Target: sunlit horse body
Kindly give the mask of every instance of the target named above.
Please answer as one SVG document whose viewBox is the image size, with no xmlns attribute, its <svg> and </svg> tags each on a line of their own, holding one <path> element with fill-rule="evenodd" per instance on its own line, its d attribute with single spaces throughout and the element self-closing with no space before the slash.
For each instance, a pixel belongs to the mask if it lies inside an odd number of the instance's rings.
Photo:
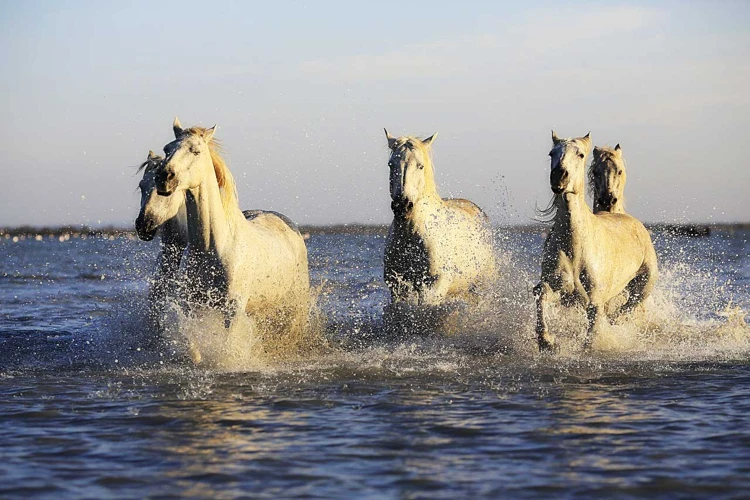
<svg viewBox="0 0 750 500">
<path fill-rule="evenodd" d="M 641 222 L 626 214 L 602 212 L 594 214 L 585 202 L 585 160 L 591 149 L 590 135 L 574 139 L 559 139 L 553 131 L 552 138 L 550 185 L 555 195 L 553 202 L 555 213 L 552 229 L 544 245 L 541 280 L 534 290 L 537 307 L 536 333 L 540 350 L 549 350 L 555 348 L 555 338 L 549 332 L 545 316 L 545 305 L 557 295 L 565 305 L 579 303 L 587 309 L 588 329 L 585 346 L 589 346 L 594 336 L 600 329 L 605 316 L 603 309 L 607 302 L 626 290 L 628 297 L 620 312 L 629 312 L 649 296 L 657 278 L 657 259 L 649 234 Z"/>
<path fill-rule="evenodd" d="M 390 175 L 390 191 L 394 216 L 387 238 L 384 259 L 384 279 L 391 293 L 392 303 L 403 301 L 414 304 L 432 306 L 441 305 L 448 299 L 464 296 L 492 278 L 495 268 L 495 261 L 487 217 L 477 205 L 465 199 L 442 199 L 438 193 L 429 149 L 436 135 L 423 140 L 412 137 L 394 138 L 385 131 L 391 153 L 389 161 Z"/>
<path fill-rule="evenodd" d="M 621 148 L 618 143 L 614 148 L 602 147 L 593 147 L 593 160 L 588 172 L 589 189 L 593 199 L 593 212 L 625 213 L 625 202 L 624 191 L 627 180 L 626 168 Z"/>
<path fill-rule="evenodd" d="M 159 231 L 161 239 L 157 268 L 149 292 L 149 306 L 154 319 L 159 320 L 160 312 L 169 297 L 176 298 L 178 285 L 177 276 L 179 271 L 181 256 L 188 243 L 187 218 L 183 193 L 176 193 L 172 196 L 161 196 L 157 194 L 155 176 L 164 159 L 150 151 L 147 160 L 139 167 L 144 173 L 139 185 L 141 196 L 140 211 L 135 223 L 138 236 L 145 241 L 151 241 Z"/>
<path fill-rule="evenodd" d="M 195 127 L 184 130 L 176 118 L 173 127 L 176 139 L 164 147 L 167 156 L 156 175 L 157 191 L 163 196 L 184 195 L 188 221 L 188 242 L 180 272 L 180 280 L 185 283 L 188 302 L 219 309 L 225 314 L 225 325 L 228 329 L 237 312 L 245 312 L 259 319 L 288 327 L 303 327 L 309 311 L 309 277 L 306 245 L 298 230 L 284 217 L 271 212 L 257 211 L 248 214 L 250 221 L 239 209 L 233 177 L 219 154 L 217 143 L 213 138 L 215 128 L 207 129 Z"/>
</svg>

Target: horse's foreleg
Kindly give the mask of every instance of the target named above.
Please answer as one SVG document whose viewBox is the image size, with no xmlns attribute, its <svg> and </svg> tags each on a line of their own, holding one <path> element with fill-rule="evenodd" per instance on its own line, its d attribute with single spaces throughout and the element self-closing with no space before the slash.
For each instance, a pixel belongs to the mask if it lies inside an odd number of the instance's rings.
<svg viewBox="0 0 750 500">
<path fill-rule="evenodd" d="M 443 304 L 446 298 L 450 285 L 450 281 L 442 276 L 438 276 L 431 285 L 423 287 L 420 293 L 420 305 L 435 306 Z"/>
<path fill-rule="evenodd" d="M 223 310 L 224 318 L 224 323 L 225 329 L 229 330 L 235 317 L 240 309 L 240 305 L 241 301 L 237 298 L 229 298 Z"/>
<path fill-rule="evenodd" d="M 549 285 L 545 282 L 541 282 L 534 287 L 533 291 L 536 303 L 536 316 L 537 314 L 536 330 L 538 345 L 540 351 L 551 351 L 555 349 L 555 337 L 549 333 L 545 315 L 545 303 L 549 300 L 549 296 L 552 291 Z"/>
</svg>

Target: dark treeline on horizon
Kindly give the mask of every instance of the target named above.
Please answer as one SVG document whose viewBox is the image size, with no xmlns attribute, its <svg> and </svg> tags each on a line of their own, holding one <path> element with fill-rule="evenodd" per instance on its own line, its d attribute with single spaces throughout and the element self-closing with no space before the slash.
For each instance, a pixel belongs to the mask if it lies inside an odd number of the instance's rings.
<svg viewBox="0 0 750 500">
<path fill-rule="evenodd" d="M 135 229 L 128 227 L 111 225 L 98 227 L 68 225 L 39 227 L 28 225 L 0 228 L 0 239 L 7 239 L 15 237 L 34 238 L 38 236 L 52 238 L 57 238 L 61 236 L 80 237 L 112 236 L 117 237 L 121 236 L 135 238 Z M 679 223 L 675 224 L 661 223 L 645 224 L 650 231 L 671 233 L 676 235 L 695 236 L 708 236 L 713 232 L 721 232 L 750 231 L 750 222 L 743 223 L 726 223 L 704 224 Z M 388 225 L 376 224 L 358 224 L 313 225 L 300 227 L 300 231 L 304 234 L 342 234 L 381 235 L 385 236 L 388 232 Z M 543 233 L 550 227 L 544 222 L 525 224 L 496 226 L 496 229 L 521 233 Z"/>
</svg>

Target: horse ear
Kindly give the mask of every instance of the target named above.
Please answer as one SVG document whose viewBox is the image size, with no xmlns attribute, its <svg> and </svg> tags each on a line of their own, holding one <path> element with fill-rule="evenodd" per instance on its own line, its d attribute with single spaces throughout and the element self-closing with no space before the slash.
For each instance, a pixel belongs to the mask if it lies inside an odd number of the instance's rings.
<svg viewBox="0 0 750 500">
<path fill-rule="evenodd" d="M 183 129 L 181 126 L 180 122 L 176 116 L 173 123 L 173 131 L 175 135 L 175 138 L 179 138 L 183 131 Z"/>
<path fill-rule="evenodd" d="M 389 132 L 384 127 L 384 129 L 388 143 L 388 147 L 392 150 L 394 146 L 397 139 L 389 134 Z"/>
<path fill-rule="evenodd" d="M 216 130 L 217 126 L 216 123 L 214 126 L 206 130 L 203 134 L 203 138 L 207 143 L 210 142 Z"/>
<path fill-rule="evenodd" d="M 427 146 L 431 146 L 432 143 L 437 136 L 438 134 L 437 132 L 435 133 L 429 137 L 428 137 L 423 140 L 422 141 L 423 144 Z"/>
<path fill-rule="evenodd" d="M 588 143 L 590 146 L 591 144 L 590 132 L 581 138 L 581 139 Z"/>
<path fill-rule="evenodd" d="M 148 155 L 148 159 L 150 160 L 152 160 L 157 157 L 156 156 L 154 152 L 151 150 L 149 150 Z"/>
<path fill-rule="evenodd" d="M 553 129 L 552 132 L 552 137 L 553 145 L 557 145 L 561 140 L 554 131 Z"/>
<path fill-rule="evenodd" d="M 619 143 L 615 146 L 614 150 L 620 154 L 621 154 L 622 149 Z"/>
</svg>

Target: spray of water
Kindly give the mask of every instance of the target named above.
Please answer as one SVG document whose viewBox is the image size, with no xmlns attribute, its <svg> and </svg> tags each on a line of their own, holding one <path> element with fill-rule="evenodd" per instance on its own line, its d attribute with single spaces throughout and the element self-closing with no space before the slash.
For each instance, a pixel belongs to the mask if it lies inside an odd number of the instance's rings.
<svg viewBox="0 0 750 500">
<path fill-rule="evenodd" d="M 595 338 L 590 352 L 582 349 L 587 324 L 583 308 L 551 305 L 548 310 L 550 330 L 559 339 L 560 351 L 552 357 L 538 354 L 534 332 L 535 310 L 531 289 L 538 279 L 538 246 L 513 240 L 527 238 L 510 232 L 497 238 L 497 275 L 466 300 L 457 300 L 437 310 L 408 312 L 413 321 L 395 330 L 390 328 L 382 310 L 387 301 L 387 291 L 379 278 L 360 276 L 358 285 L 347 278 L 335 283 L 323 281 L 312 293 L 310 314 L 291 322 L 240 315 L 230 329 L 225 329 L 223 316 L 216 311 L 194 308 L 189 315 L 174 303 L 165 310 L 158 329 L 148 319 L 144 293 L 133 292 L 99 327 L 100 337 L 91 341 L 92 360 L 112 366 L 162 367 L 175 365 L 203 372 L 293 370 L 303 365 L 311 367 L 360 363 L 362 367 L 397 366 L 401 369 L 449 369 L 487 359 L 492 363 L 517 361 L 527 363 L 614 359 L 671 361 L 744 358 L 750 354 L 750 333 L 742 301 L 733 302 L 732 290 L 718 280 L 714 270 L 684 258 L 683 252 L 663 250 L 660 255 L 660 277 L 655 291 L 640 309 L 605 326 Z"/>
</svg>

